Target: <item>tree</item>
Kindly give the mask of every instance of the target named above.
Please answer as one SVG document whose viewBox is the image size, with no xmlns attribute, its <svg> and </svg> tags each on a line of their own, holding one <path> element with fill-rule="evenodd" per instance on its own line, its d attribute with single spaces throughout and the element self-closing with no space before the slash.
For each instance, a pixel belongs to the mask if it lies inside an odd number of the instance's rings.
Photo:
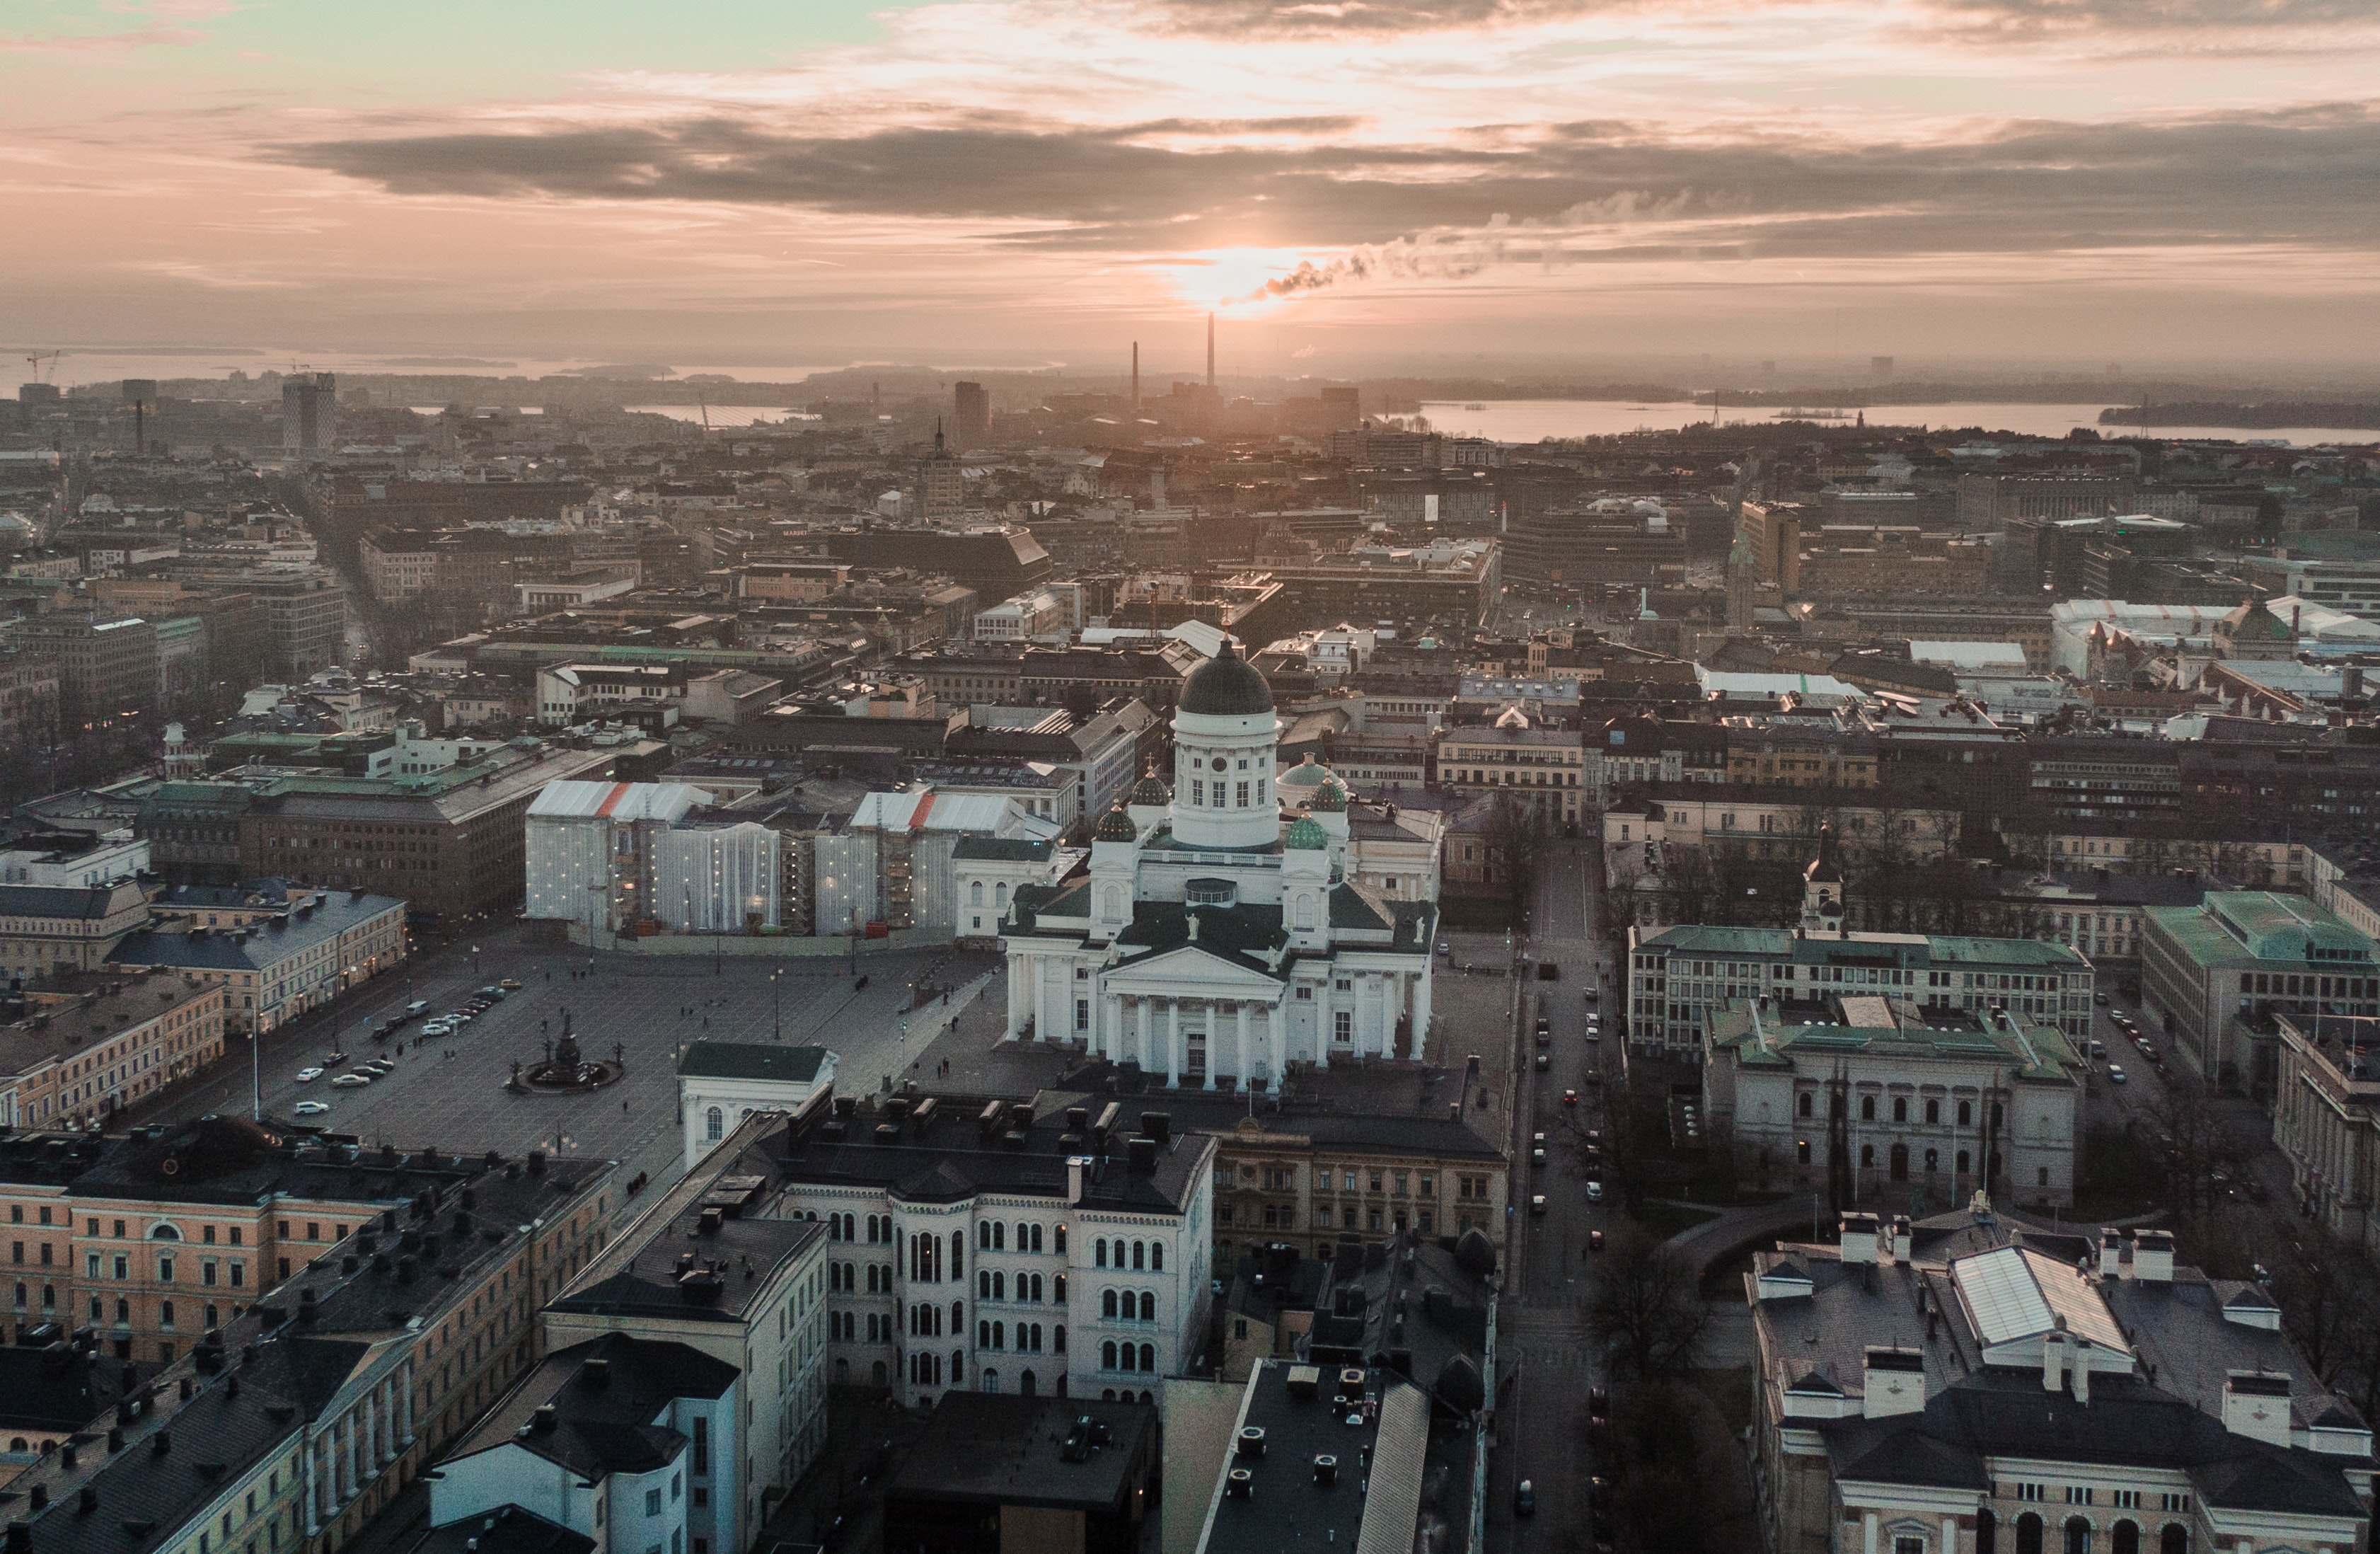
<svg viewBox="0 0 2380 1554">
<path fill-rule="evenodd" d="M 1515 792 L 1499 789 L 1493 797 L 1486 826 L 1486 841 L 1490 856 L 1500 867 L 1515 925 L 1532 899 L 1540 862 L 1551 837 L 1546 807 L 1523 801 Z"/>
<path fill-rule="evenodd" d="M 1604 1346 L 1614 1378 L 1628 1383 L 1680 1378 L 1690 1369 L 1711 1324 L 1710 1307 L 1700 1298 L 1695 1271 L 1684 1255 L 1632 1223 L 1617 1232 L 1604 1258 L 1597 1288 L 1585 1305 L 1587 1331 Z"/>
</svg>

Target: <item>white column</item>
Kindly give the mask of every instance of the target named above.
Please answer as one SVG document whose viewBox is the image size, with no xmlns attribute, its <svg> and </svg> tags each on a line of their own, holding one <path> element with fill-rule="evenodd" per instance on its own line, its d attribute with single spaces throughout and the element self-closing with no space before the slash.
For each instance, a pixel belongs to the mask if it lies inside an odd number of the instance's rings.
<svg viewBox="0 0 2380 1554">
<path fill-rule="evenodd" d="M 1864 1513 L 1863 1520 L 1864 1554 L 1878 1554 L 1879 1541 L 1879 1518 L 1877 1512 L 1872 1510 Z"/>
<path fill-rule="evenodd" d="M 1099 1054 L 1112 1062 L 1118 1060 L 1122 1044 L 1123 1018 L 1121 997 L 1109 991 L 1101 995 L 1101 1020 L 1097 1049 Z"/>
<path fill-rule="evenodd" d="M 1137 1031 L 1133 1058 L 1147 1073 L 1153 1068 L 1151 1062 L 1151 1019 L 1150 1000 L 1145 994 L 1135 998 Z"/>
<path fill-rule="evenodd" d="M 1958 1518 L 1954 1515 L 1945 1515 L 1942 1520 L 1942 1536 L 1941 1548 L 1944 1554 L 1957 1554 L 1960 1547 Z"/>
<path fill-rule="evenodd" d="M 1245 999 L 1235 1003 L 1235 1050 L 1236 1079 L 1239 1087 L 1244 1092 L 1250 1087 L 1249 1042 L 1250 1026 L 1249 1005 Z"/>
<path fill-rule="evenodd" d="M 1178 1087 L 1183 1065 L 1183 1038 L 1181 1025 L 1181 1006 L 1179 998 L 1169 998 L 1167 1002 L 1168 1014 L 1167 1045 L 1165 1062 L 1168 1087 Z"/>
<path fill-rule="evenodd" d="M 1419 1062 L 1425 1056 L 1427 1037 L 1431 1016 L 1432 971 L 1426 970 L 1415 977 L 1413 986 L 1413 1030 L 1410 1057 Z"/>
<path fill-rule="evenodd" d="M 1210 999 L 1206 1002 L 1205 1058 L 1204 1088 L 1213 1089 L 1216 1086 L 1220 1053 L 1220 1001 Z"/>
<path fill-rule="evenodd" d="M 1268 1074 L 1273 1090 L 1277 1093 L 1285 1074 L 1285 1059 L 1283 1010 L 1281 1004 L 1277 1002 L 1268 1006 L 1267 1012 L 1269 1051 L 1267 1062 Z"/>
<path fill-rule="evenodd" d="M 1009 959 L 1009 978 L 1005 1040 L 1014 1041 L 1021 1034 L 1026 1005 L 1028 972 L 1032 958 L 1023 955 L 1011 955 Z"/>
</svg>

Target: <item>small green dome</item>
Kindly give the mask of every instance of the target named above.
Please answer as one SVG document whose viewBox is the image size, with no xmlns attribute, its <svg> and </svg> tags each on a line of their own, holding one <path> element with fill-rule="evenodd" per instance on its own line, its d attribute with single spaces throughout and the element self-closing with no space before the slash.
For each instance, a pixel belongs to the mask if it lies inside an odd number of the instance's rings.
<svg viewBox="0 0 2380 1554">
<path fill-rule="evenodd" d="M 1308 807 L 1314 811 L 1336 813 L 1345 811 L 1347 800 L 1345 792 L 1334 779 L 1321 784 L 1308 803 Z"/>
<path fill-rule="evenodd" d="M 1309 818 L 1302 817 L 1289 826 L 1284 835 L 1284 847 L 1293 850 L 1327 850 L 1330 844 L 1328 833 L 1317 823 Z"/>
<path fill-rule="evenodd" d="M 1138 839 L 1137 828 L 1122 808 L 1110 809 L 1098 823 L 1093 833 L 1094 842 L 1111 842 L 1133 843 Z"/>
<path fill-rule="evenodd" d="M 1128 800 L 1129 804 L 1161 807 L 1172 803 L 1172 792 L 1166 783 L 1152 771 L 1138 780 L 1131 790 Z"/>
</svg>

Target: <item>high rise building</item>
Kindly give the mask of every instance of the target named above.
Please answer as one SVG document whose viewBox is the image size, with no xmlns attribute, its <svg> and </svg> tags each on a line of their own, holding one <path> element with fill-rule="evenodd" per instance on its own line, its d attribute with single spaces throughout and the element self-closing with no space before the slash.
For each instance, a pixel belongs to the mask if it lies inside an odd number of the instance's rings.
<svg viewBox="0 0 2380 1554">
<path fill-rule="evenodd" d="M 981 446 L 988 438 L 990 421 L 990 406 L 989 394 L 979 382 L 961 382 L 955 385 L 955 419 L 957 438 L 961 450 Z"/>
<path fill-rule="evenodd" d="M 300 372 L 285 379 L 283 385 L 283 444 L 285 451 L 310 455 L 327 454 L 336 443 L 335 375 L 329 372 Z"/>
</svg>

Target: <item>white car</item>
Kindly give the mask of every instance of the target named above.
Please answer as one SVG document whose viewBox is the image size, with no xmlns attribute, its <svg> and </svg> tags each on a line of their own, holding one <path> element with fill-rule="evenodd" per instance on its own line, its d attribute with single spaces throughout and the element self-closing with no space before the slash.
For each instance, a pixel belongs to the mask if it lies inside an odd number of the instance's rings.
<svg viewBox="0 0 2380 1554">
<path fill-rule="evenodd" d="M 371 1084 L 370 1076 L 358 1073 L 350 1073 L 334 1078 L 330 1082 L 334 1087 L 360 1087 Z"/>
<path fill-rule="evenodd" d="M 1600 1203 L 1604 1198 L 1603 1184 L 1600 1181 L 1591 1180 L 1586 1184 L 1585 1196 L 1588 1203 Z"/>
<path fill-rule="evenodd" d="M 432 1038 L 443 1037 L 453 1033 L 455 1027 L 443 1018 L 427 1022 L 420 1027 L 419 1035 L 422 1037 Z"/>
<path fill-rule="evenodd" d="M 296 1103 L 293 1109 L 295 1114 L 300 1116 L 319 1115 L 329 1112 L 332 1109 L 328 1102 L 309 1099 Z"/>
<path fill-rule="evenodd" d="M 297 1083 L 303 1084 L 310 1083 L 321 1077 L 325 1071 L 320 1066 L 310 1066 L 299 1071 L 295 1077 Z"/>
<path fill-rule="evenodd" d="M 2112 1083 L 2120 1085 L 2128 1082 L 2128 1075 L 2120 1064 L 2109 1064 L 2107 1071 L 2107 1076 Z"/>
</svg>

